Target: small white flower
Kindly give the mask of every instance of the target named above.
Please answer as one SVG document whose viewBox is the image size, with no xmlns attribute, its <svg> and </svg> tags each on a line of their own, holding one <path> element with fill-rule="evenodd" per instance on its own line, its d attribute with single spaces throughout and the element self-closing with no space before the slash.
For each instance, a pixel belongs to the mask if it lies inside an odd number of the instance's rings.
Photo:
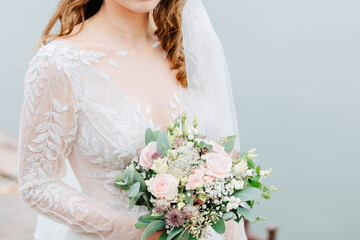
<svg viewBox="0 0 360 240">
<path fill-rule="evenodd" d="M 201 156 L 201 158 L 202 160 L 206 160 L 206 154 L 205 154 Z"/>
<path fill-rule="evenodd" d="M 194 147 L 194 142 L 188 142 L 187 141 L 186 146 L 190 147 Z"/>
<path fill-rule="evenodd" d="M 167 155 L 170 159 L 174 160 L 176 158 L 177 154 L 175 150 L 170 149 L 170 150 L 167 151 Z"/>
<path fill-rule="evenodd" d="M 179 127 L 175 127 L 175 129 L 173 131 L 174 136 L 177 137 L 182 136 L 182 131 Z"/>
<path fill-rule="evenodd" d="M 252 148 L 252 149 L 248 151 L 248 154 L 255 154 L 256 148 Z"/>
<path fill-rule="evenodd" d="M 253 159 L 259 155 L 255 154 L 247 154 L 247 158 L 249 159 Z"/>
<path fill-rule="evenodd" d="M 250 170 L 246 170 L 245 173 L 247 176 L 251 176 L 253 172 L 253 169 L 248 169 Z"/>
<path fill-rule="evenodd" d="M 185 203 L 181 202 L 176 205 L 178 205 L 178 209 L 181 210 L 185 205 Z"/>
<path fill-rule="evenodd" d="M 194 139 L 194 135 L 190 134 L 189 133 L 188 138 L 189 140 L 193 140 Z"/>
</svg>

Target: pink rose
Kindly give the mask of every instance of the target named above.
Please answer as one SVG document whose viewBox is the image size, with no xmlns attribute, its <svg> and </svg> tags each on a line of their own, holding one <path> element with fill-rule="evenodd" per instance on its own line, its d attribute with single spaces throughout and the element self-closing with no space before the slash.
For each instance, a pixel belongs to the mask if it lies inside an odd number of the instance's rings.
<svg viewBox="0 0 360 240">
<path fill-rule="evenodd" d="M 194 173 L 196 175 L 203 176 L 205 173 L 205 169 L 202 167 L 200 167 L 196 169 L 195 168 Z"/>
<path fill-rule="evenodd" d="M 212 150 L 217 153 L 222 154 L 226 156 L 228 156 L 228 154 L 221 145 L 220 145 L 216 143 L 212 144 L 213 148 Z"/>
<path fill-rule="evenodd" d="M 214 152 L 228 156 L 228 154 L 223 147 L 215 142 L 211 141 L 203 141 L 206 143 L 212 145 L 213 148 L 212 149 L 213 153 Z"/>
<path fill-rule="evenodd" d="M 159 174 L 147 181 L 148 188 L 151 193 L 158 198 L 165 198 L 165 199 L 170 201 L 174 199 L 177 196 L 178 192 L 178 181 L 173 175 L 169 174 Z"/>
<path fill-rule="evenodd" d="M 210 153 L 206 154 L 206 162 L 207 174 L 213 176 L 217 178 L 225 178 L 231 175 L 232 161 L 230 157 L 223 154 L 217 153 Z"/>
<path fill-rule="evenodd" d="M 207 175 L 203 177 L 204 181 L 204 184 L 207 185 L 211 184 L 215 179 L 215 177 L 211 176 L 207 176 Z"/>
<path fill-rule="evenodd" d="M 197 188 L 201 188 L 202 187 L 204 183 L 203 178 L 201 175 L 191 174 L 188 178 L 188 182 L 186 186 L 186 190 L 193 190 Z"/>
<path fill-rule="evenodd" d="M 150 169 L 152 165 L 154 160 L 153 155 L 155 155 L 157 152 L 157 142 L 153 141 L 149 143 L 148 144 L 148 145 L 144 147 L 141 151 L 139 163 L 140 165 L 141 166 L 147 169 Z"/>
</svg>

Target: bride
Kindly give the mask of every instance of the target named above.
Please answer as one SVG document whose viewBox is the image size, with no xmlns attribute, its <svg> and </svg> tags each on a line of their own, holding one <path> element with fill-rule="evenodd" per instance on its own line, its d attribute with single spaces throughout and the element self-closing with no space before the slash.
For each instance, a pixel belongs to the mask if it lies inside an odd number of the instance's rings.
<svg viewBox="0 0 360 240">
<path fill-rule="evenodd" d="M 114 187 L 114 176 L 129 163 L 144 142 L 144 133 L 147 127 L 165 131 L 167 119 L 173 118 L 185 110 L 189 118 L 196 116 L 200 121 L 199 129 L 211 138 L 238 133 L 231 86 L 221 45 L 200 0 L 103 0 L 60 0 L 58 7 L 46 28 L 41 39 L 42 45 L 33 58 L 25 77 L 24 101 L 21 113 L 19 144 L 19 187 L 22 200 L 38 211 L 39 217 L 34 239 L 52 240 L 87 239 L 140 239 L 143 230 L 134 229 L 134 225 L 138 217 L 147 211 L 141 207 L 129 208 L 127 194 Z M 246 240 L 243 223 L 227 223 L 226 235 L 219 235 L 212 230 L 211 240 L 229 239 L 234 240 Z M 161 231 L 152 234 L 148 239 L 158 239 Z M 53 28 L 59 22 L 59 32 L 52 33 Z M 240 148 L 239 140 L 235 147 Z"/>
</svg>

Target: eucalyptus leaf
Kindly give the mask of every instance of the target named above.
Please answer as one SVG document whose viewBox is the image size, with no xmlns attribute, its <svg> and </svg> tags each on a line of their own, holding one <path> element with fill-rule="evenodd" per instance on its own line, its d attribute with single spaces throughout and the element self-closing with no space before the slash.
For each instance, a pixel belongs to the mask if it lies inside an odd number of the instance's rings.
<svg viewBox="0 0 360 240">
<path fill-rule="evenodd" d="M 143 219 L 152 221 L 155 220 L 159 220 L 164 219 L 164 215 L 154 216 L 151 215 L 147 215 L 143 217 Z"/>
<path fill-rule="evenodd" d="M 233 136 L 229 136 L 227 137 L 227 141 L 224 145 L 224 149 L 228 154 L 232 149 L 233 151 L 233 149 L 235 145 L 235 141 L 236 137 L 234 134 Z"/>
<path fill-rule="evenodd" d="M 200 141 L 199 146 L 199 147 L 203 148 L 207 148 L 208 150 L 212 150 L 213 146 L 210 144 L 205 143 L 204 141 Z"/>
<path fill-rule="evenodd" d="M 175 228 L 175 229 L 171 231 L 166 240 L 170 240 L 172 239 L 177 235 L 182 232 L 183 228 L 184 227 L 178 227 L 180 228 Z"/>
<path fill-rule="evenodd" d="M 121 172 L 115 176 L 115 182 L 122 182 L 124 177 L 124 173 L 122 172 Z"/>
<path fill-rule="evenodd" d="M 224 221 L 226 221 L 233 220 L 237 218 L 236 214 L 233 212 L 232 211 L 224 213 L 223 217 Z"/>
<path fill-rule="evenodd" d="M 139 173 L 135 171 L 134 174 L 134 182 L 139 182 L 140 184 L 140 191 L 145 192 L 147 188 L 147 187 L 143 178 L 140 174 L 141 173 Z"/>
<path fill-rule="evenodd" d="M 141 183 L 137 182 L 136 183 L 132 185 L 128 191 L 128 197 L 131 198 L 135 197 L 139 192 L 140 188 L 140 184 Z"/>
<path fill-rule="evenodd" d="M 163 154 L 164 155 L 166 155 L 166 153 L 164 152 L 170 149 L 170 144 L 168 140 L 167 136 L 165 132 L 160 132 L 157 138 L 157 152 L 159 152 Z M 165 151 L 164 150 L 165 148 Z"/>
<path fill-rule="evenodd" d="M 233 195 L 234 197 L 239 198 L 240 198 L 242 202 L 243 202 L 251 200 L 255 200 L 259 198 L 261 194 L 261 191 L 257 188 L 249 187 L 247 187 L 243 189 L 235 192 Z"/>
<path fill-rule="evenodd" d="M 129 199 L 129 206 L 130 208 L 134 207 L 134 206 L 141 196 L 142 196 L 143 192 L 139 193 L 136 195 L 136 196 Z"/>
<path fill-rule="evenodd" d="M 147 146 L 150 142 L 155 141 L 156 141 L 156 138 L 154 133 L 151 128 L 147 128 L 145 132 L 145 143 Z"/>
<path fill-rule="evenodd" d="M 221 217 L 217 222 L 212 224 L 211 226 L 216 232 L 220 234 L 224 234 L 225 232 L 225 224 L 223 219 Z"/>
<path fill-rule="evenodd" d="M 138 229 L 142 229 L 148 226 L 150 224 L 148 223 L 138 222 L 135 224 L 135 228 Z"/>
<path fill-rule="evenodd" d="M 128 183 L 128 184 L 132 184 L 133 182 L 134 175 L 135 173 L 135 169 L 131 166 L 130 166 L 126 168 L 124 172 L 124 181 Z"/>
<path fill-rule="evenodd" d="M 144 223 L 151 223 L 152 221 L 153 220 L 144 219 L 145 216 L 149 216 L 147 215 L 143 216 L 142 216 L 138 218 L 138 221 Z"/>
<path fill-rule="evenodd" d="M 146 238 L 155 232 L 164 228 L 165 226 L 165 222 L 161 220 L 157 220 L 152 222 L 147 226 L 147 227 L 143 233 L 141 237 L 141 240 L 145 240 Z"/>
<path fill-rule="evenodd" d="M 237 210 L 237 212 L 243 216 L 244 217 L 251 222 L 255 222 L 256 218 L 255 216 L 250 209 L 245 208 L 241 207 L 240 206 Z"/>
<path fill-rule="evenodd" d="M 186 203 L 189 204 L 193 204 L 193 190 L 188 190 L 190 191 L 185 191 L 184 195 L 185 193 Z"/>
<path fill-rule="evenodd" d="M 157 139 L 159 134 L 160 134 L 160 130 L 156 130 L 154 133 L 156 139 Z"/>
</svg>

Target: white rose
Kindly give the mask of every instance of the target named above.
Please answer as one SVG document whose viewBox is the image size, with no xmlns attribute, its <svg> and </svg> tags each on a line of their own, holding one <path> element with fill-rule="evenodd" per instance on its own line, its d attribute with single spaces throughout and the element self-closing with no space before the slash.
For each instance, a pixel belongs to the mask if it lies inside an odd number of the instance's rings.
<svg viewBox="0 0 360 240">
<path fill-rule="evenodd" d="M 243 173 L 247 170 L 248 170 L 248 167 L 247 162 L 243 161 L 238 162 L 240 163 L 235 164 L 232 168 L 233 172 L 237 175 L 239 175 Z"/>
</svg>

